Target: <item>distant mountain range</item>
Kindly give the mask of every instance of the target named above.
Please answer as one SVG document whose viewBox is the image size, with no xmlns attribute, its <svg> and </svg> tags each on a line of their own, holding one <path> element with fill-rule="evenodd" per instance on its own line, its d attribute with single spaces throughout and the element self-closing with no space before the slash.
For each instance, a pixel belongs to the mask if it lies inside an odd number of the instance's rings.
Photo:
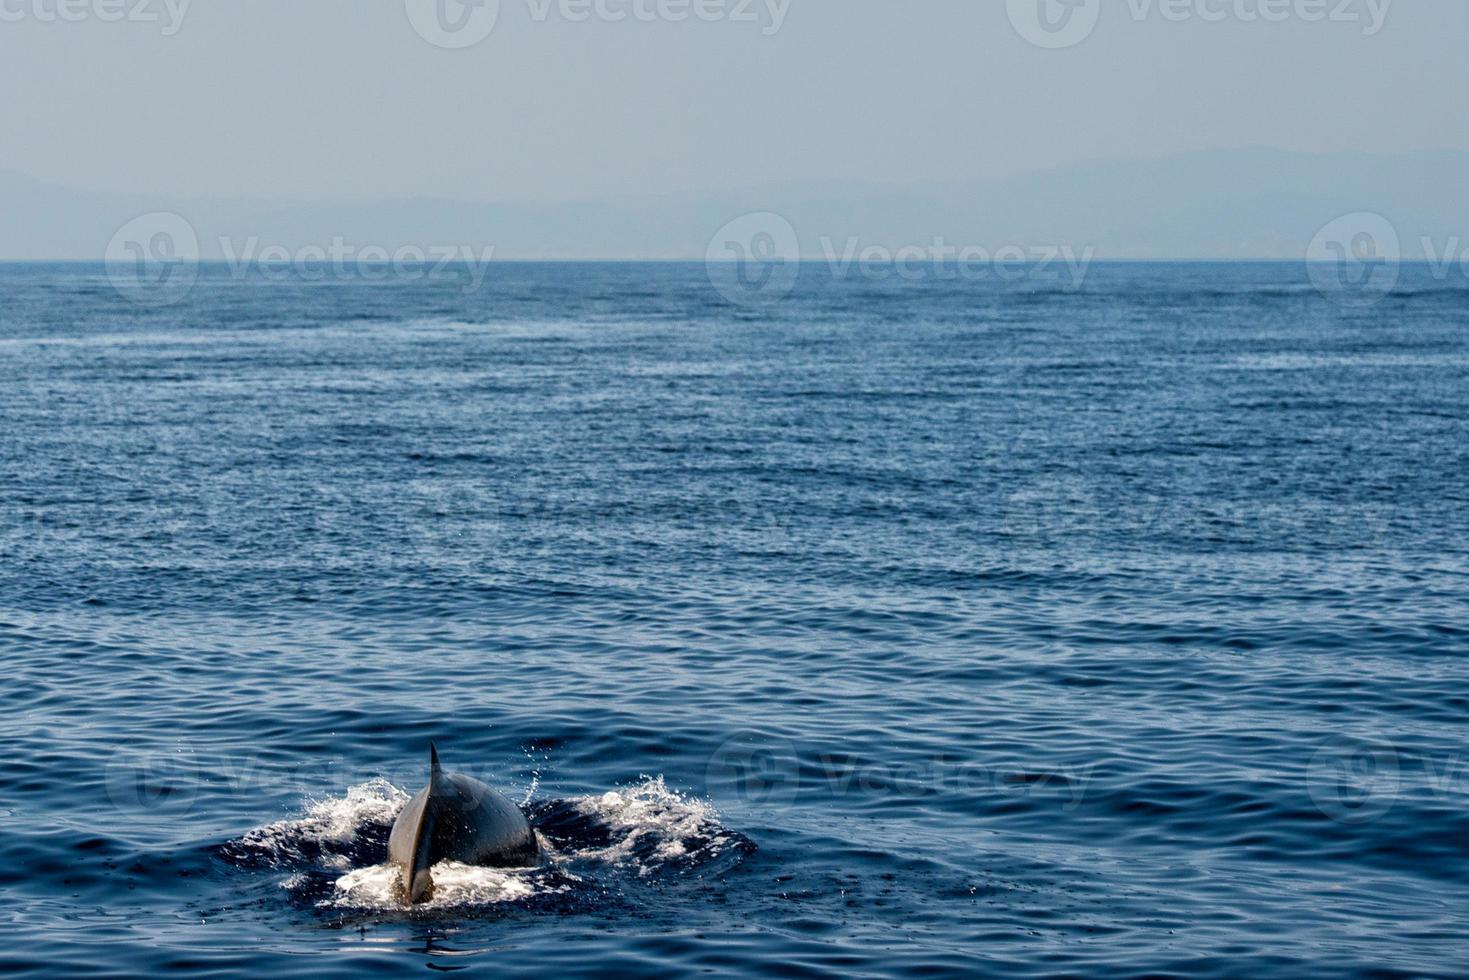
<svg viewBox="0 0 1469 980">
<path fill-rule="evenodd" d="M 950 245 L 1095 248 L 1096 259 L 1300 259 L 1320 228 L 1344 214 L 1369 211 L 1386 217 L 1399 233 L 1404 258 L 1417 259 L 1469 248 L 1469 152 L 1440 151 L 1399 154 L 1305 154 L 1265 148 L 1191 153 L 1140 161 L 1113 160 L 1066 166 L 1003 179 L 903 185 L 846 181 L 807 180 L 706 192 L 542 205 L 457 202 L 433 197 L 352 203 L 193 199 L 80 191 L 0 170 L 0 260 L 100 260 L 115 232 L 134 217 L 155 211 L 181 214 L 198 232 L 201 257 L 217 260 L 274 245 L 291 252 L 341 239 L 353 247 L 494 246 L 496 259 L 702 259 L 715 232 L 743 213 L 774 211 L 796 228 L 803 255 L 846 254 L 851 248 Z"/>
</svg>

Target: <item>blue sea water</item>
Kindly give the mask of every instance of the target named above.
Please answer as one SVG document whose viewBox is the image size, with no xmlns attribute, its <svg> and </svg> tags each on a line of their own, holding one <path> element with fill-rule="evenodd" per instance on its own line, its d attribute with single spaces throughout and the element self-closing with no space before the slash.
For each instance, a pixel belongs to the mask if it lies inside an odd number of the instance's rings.
<svg viewBox="0 0 1469 980">
<path fill-rule="evenodd" d="M 0 973 L 311 976 L 419 972 L 783 976 L 1464 974 L 1469 966 L 1469 288 L 1411 267 L 1380 303 L 1342 303 L 1293 265 L 1096 265 L 1078 290 L 1051 283 L 805 274 L 789 298 L 748 308 L 729 303 L 698 265 L 500 265 L 475 289 L 413 276 L 284 281 L 211 267 L 177 304 L 145 307 L 87 266 L 10 266 L 0 273 Z M 383 842 L 398 806 L 425 781 L 431 739 L 451 766 L 489 780 L 526 807 L 551 856 L 535 870 L 442 869 L 434 903 L 410 913 L 393 906 Z"/>
</svg>

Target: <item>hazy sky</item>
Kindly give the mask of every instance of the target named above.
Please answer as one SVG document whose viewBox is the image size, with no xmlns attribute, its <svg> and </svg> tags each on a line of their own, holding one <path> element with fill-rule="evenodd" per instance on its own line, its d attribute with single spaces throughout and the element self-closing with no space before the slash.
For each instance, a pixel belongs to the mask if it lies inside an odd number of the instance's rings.
<svg viewBox="0 0 1469 980">
<path fill-rule="evenodd" d="M 1094 28 L 1077 46 L 1047 51 L 1024 39 L 1025 0 L 906 0 L 751 0 L 543 0 L 501 0 L 492 33 L 471 46 L 447 51 L 419 35 L 408 8 L 432 19 L 434 0 L 194 0 L 176 21 L 181 0 L 0 0 L 0 167 L 87 188 L 221 196 L 344 197 L 438 195 L 488 200 L 556 200 L 826 176 L 899 181 L 1002 175 L 1065 162 L 1206 148 L 1268 145 L 1301 150 L 1469 149 L 1464 103 L 1469 80 L 1469 2 L 1453 0 L 1367 0 L 1103 0 Z M 443 2 L 470 27 L 437 37 L 457 44 L 485 26 L 486 12 Z M 1256 17 L 1261 2 L 1286 11 L 1280 23 Z M 1042 0 L 1057 25 L 1063 0 Z M 1067 29 L 1086 28 L 1084 5 Z M 57 4 L 70 5 L 71 23 L 56 16 Z"/>
</svg>

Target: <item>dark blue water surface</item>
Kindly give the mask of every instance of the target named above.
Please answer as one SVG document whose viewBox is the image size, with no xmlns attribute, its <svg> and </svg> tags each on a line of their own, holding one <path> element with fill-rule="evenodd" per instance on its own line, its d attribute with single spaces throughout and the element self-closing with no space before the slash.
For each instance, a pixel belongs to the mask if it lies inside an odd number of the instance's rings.
<svg viewBox="0 0 1469 980">
<path fill-rule="evenodd" d="M 1465 973 L 1469 956 L 1469 289 L 1414 268 L 1375 306 L 1320 294 L 1297 266 L 1094 266 L 1079 291 L 1043 283 L 807 275 L 788 299 L 748 308 L 725 301 L 698 265 L 498 265 L 478 290 L 412 276 L 274 282 L 210 268 L 181 303 L 141 307 L 90 267 L 8 267 L 0 278 L 0 971 L 297 976 L 456 970 L 552 976 L 608 971 L 799 976 Z M 398 806 L 425 781 L 430 739 L 451 766 L 488 779 L 526 807 L 551 857 L 525 872 L 447 868 L 433 905 L 410 914 L 392 905 L 383 842 Z"/>
</svg>

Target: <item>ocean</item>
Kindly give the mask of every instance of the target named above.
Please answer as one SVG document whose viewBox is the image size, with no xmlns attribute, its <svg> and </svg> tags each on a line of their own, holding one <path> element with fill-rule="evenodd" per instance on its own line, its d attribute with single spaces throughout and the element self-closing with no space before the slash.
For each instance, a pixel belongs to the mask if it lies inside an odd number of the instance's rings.
<svg viewBox="0 0 1469 980">
<path fill-rule="evenodd" d="M 497 975 L 814 976 L 1464 975 L 1469 954 L 1469 285 L 1410 265 L 1383 295 L 1335 295 L 1294 264 L 1095 264 L 1083 281 L 802 272 L 787 296 L 734 303 L 700 264 L 494 264 L 481 282 L 408 275 L 279 276 L 206 266 L 188 291 L 153 304 L 118 290 L 99 266 L 0 267 L 0 973 L 309 976 L 461 970 Z M 384 842 L 397 809 L 427 780 L 430 741 L 450 766 L 488 781 L 526 808 L 548 857 L 530 870 L 443 867 L 428 907 L 397 907 Z"/>
</svg>

